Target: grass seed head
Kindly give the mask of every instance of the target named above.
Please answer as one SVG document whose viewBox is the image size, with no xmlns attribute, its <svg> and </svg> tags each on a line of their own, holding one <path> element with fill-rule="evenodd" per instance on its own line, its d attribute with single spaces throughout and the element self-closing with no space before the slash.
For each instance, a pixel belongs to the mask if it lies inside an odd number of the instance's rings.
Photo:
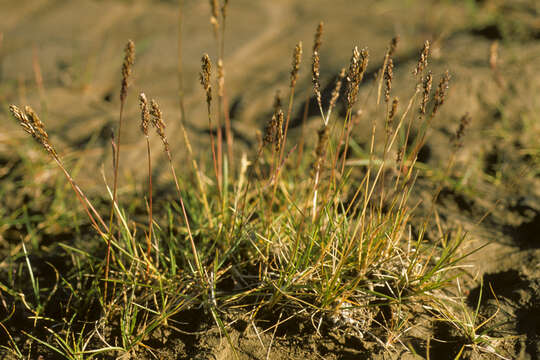
<svg viewBox="0 0 540 360">
<path fill-rule="evenodd" d="M 449 72 L 447 69 L 441 78 L 441 79 L 438 85 L 438 87 L 435 93 L 434 100 L 434 106 L 432 114 L 432 116 L 435 116 L 439 109 L 444 103 L 449 87 L 449 83 L 450 77 Z"/>
<path fill-rule="evenodd" d="M 347 74 L 347 94 L 348 108 L 351 109 L 356 102 L 360 84 L 362 80 L 367 67 L 369 55 L 367 49 L 362 49 L 360 53 L 357 46 L 354 47 L 350 62 L 349 67 Z"/>
<path fill-rule="evenodd" d="M 419 112 L 423 116 L 426 112 L 426 110 L 432 86 L 432 83 L 433 79 L 431 71 L 425 76 L 423 83 L 423 96 Z"/>
<path fill-rule="evenodd" d="M 41 144 L 38 134 L 32 123 L 29 119 L 27 115 L 16 106 L 11 104 L 9 108 L 12 114 L 19 123 L 23 129 L 23 130 L 29 134 L 37 141 Z"/>
<path fill-rule="evenodd" d="M 49 141 L 49 137 L 44 125 L 41 121 L 38 116 L 30 106 L 24 106 L 24 112 L 14 105 L 10 105 L 10 110 L 12 114 L 19 122 L 24 131 L 31 135 L 51 156 L 56 157 L 57 155 L 55 150 Z"/>
<path fill-rule="evenodd" d="M 121 101 L 124 102 L 127 96 L 127 91 L 129 84 L 129 79 L 131 75 L 132 71 L 132 67 L 134 63 L 135 57 L 135 46 L 133 41 L 129 40 L 125 48 L 125 53 L 124 60 L 122 66 L 122 80 L 120 96 Z"/>
<path fill-rule="evenodd" d="M 349 65 L 349 68 L 347 74 L 347 96 L 350 109 L 355 101 L 356 101 L 356 97 L 358 89 L 357 90 L 357 85 L 355 81 L 357 76 L 356 75 L 359 71 L 360 54 L 357 47 L 355 46 Z"/>
<path fill-rule="evenodd" d="M 49 138 L 44 126 L 43 121 L 42 123 L 38 116 L 30 106 L 25 106 L 24 109 L 25 112 L 30 121 L 33 125 L 36 130 L 42 138 L 48 141 Z"/>
<path fill-rule="evenodd" d="M 274 142 L 275 136 L 277 129 L 277 121 L 276 114 L 273 114 L 271 120 L 266 124 L 263 137 L 263 146 L 265 146 Z"/>
<path fill-rule="evenodd" d="M 204 89 L 206 93 L 206 98 L 209 107 L 212 100 L 211 81 L 211 69 L 212 65 L 208 54 L 204 54 L 201 60 L 200 82 Z"/>
<path fill-rule="evenodd" d="M 297 81 L 299 68 L 301 63 L 302 53 L 302 42 L 299 42 L 295 47 L 293 54 L 292 67 L 290 77 L 290 87 L 293 88 L 295 87 Z"/>
<path fill-rule="evenodd" d="M 139 97 L 139 101 L 141 110 L 141 131 L 142 131 L 144 135 L 148 137 L 148 130 L 150 122 L 150 112 L 148 107 L 148 103 L 146 95 L 144 93 L 140 93 Z"/>
<path fill-rule="evenodd" d="M 157 133 L 161 139 L 164 146 L 164 150 L 170 158 L 169 144 L 166 136 L 165 131 L 166 126 L 163 120 L 163 116 L 158 104 L 153 98 L 151 101 L 151 106 L 150 113 L 153 117 L 152 124 L 155 128 Z"/>
<path fill-rule="evenodd" d="M 386 67 L 384 75 L 385 81 L 385 102 L 389 103 L 390 97 L 390 93 L 392 88 L 393 72 L 394 66 L 392 58 L 389 58 Z"/>
<path fill-rule="evenodd" d="M 454 144 L 456 148 L 462 147 L 463 146 L 462 139 L 465 134 L 465 132 L 470 123 L 472 119 L 468 112 L 461 117 L 459 127 L 457 131 L 456 131 Z"/>
<path fill-rule="evenodd" d="M 332 92 L 331 95 L 330 103 L 329 104 L 329 108 L 330 110 L 334 108 L 339 97 L 342 85 L 343 79 L 345 76 L 346 71 L 345 68 L 342 68 L 339 75 L 338 76 L 335 87 Z"/>
<path fill-rule="evenodd" d="M 283 140 L 283 121 L 284 117 L 282 109 L 278 109 L 272 116 L 271 120 L 267 124 L 265 128 L 263 139 L 263 147 L 270 144 L 274 145 L 274 149 L 276 152 L 279 151 L 281 144 Z"/>
<path fill-rule="evenodd" d="M 312 79 L 314 90 L 317 100 L 319 107 L 322 108 L 322 98 L 320 88 L 320 57 L 319 53 L 322 42 L 323 26 L 322 20 L 318 25 L 315 33 L 313 49 L 312 64 Z"/>
<path fill-rule="evenodd" d="M 277 114 L 277 130 L 275 142 L 274 147 L 275 145 L 275 150 L 277 153 L 280 149 L 283 142 L 284 136 L 283 126 L 284 122 L 284 114 L 282 110 L 280 109 Z"/>
<path fill-rule="evenodd" d="M 392 122 L 396 115 L 399 103 L 399 99 L 396 97 L 395 96 L 392 102 L 392 105 L 390 109 L 387 121 L 387 127 L 386 125 L 387 130 L 387 134 L 390 134 L 392 127 Z"/>
<path fill-rule="evenodd" d="M 320 60 L 319 55 L 317 51 L 316 50 L 313 54 L 312 69 L 312 78 L 313 86 L 316 98 L 318 103 L 321 108 L 322 105 L 322 97 L 320 89 Z"/>
<path fill-rule="evenodd" d="M 322 42 L 323 29 L 324 23 L 321 21 L 318 25 L 315 33 L 313 49 L 313 53 L 321 51 L 320 50 L 320 49 Z"/>
<path fill-rule="evenodd" d="M 396 157 L 396 162 L 398 165 L 403 159 L 404 149 L 405 148 L 401 147 L 397 150 Z M 399 169 L 399 164 L 398 166 Z"/>
<path fill-rule="evenodd" d="M 427 67 L 428 63 L 428 58 L 430 50 L 430 42 L 426 40 L 425 42 L 416 67 L 413 73 L 416 77 L 419 74 L 423 72 L 423 70 Z"/>
</svg>

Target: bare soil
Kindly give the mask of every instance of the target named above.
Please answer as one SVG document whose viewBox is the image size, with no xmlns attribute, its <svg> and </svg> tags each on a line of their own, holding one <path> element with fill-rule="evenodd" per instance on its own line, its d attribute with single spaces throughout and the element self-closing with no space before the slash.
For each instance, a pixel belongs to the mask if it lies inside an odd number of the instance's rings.
<svg viewBox="0 0 540 360">
<path fill-rule="evenodd" d="M 442 227 L 454 232 L 460 227 L 468 231 L 467 249 L 487 245 L 466 261 L 474 266 L 462 283 L 472 309 L 480 301 L 480 313 L 484 319 L 497 312 L 494 321 L 498 326 L 488 332 L 507 359 L 540 359 L 540 72 L 540 5 L 535 1 L 415 1 L 387 0 L 368 3 L 343 0 L 282 0 L 268 1 L 230 0 L 225 60 L 233 126 L 239 149 L 251 150 L 256 144 L 256 131 L 263 127 L 271 111 L 272 99 L 277 88 L 286 91 L 291 53 L 295 43 L 302 39 L 308 55 L 314 30 L 320 19 L 326 23 L 321 58 L 323 86 L 330 88 L 337 73 L 347 64 L 353 44 L 371 49 L 370 75 L 359 97 L 367 96 L 371 79 L 381 64 L 386 46 L 395 33 L 402 37 L 396 57 L 396 95 L 404 99 L 411 90 L 410 74 L 425 39 L 433 41 L 432 69 L 435 75 L 449 69 L 452 76 L 450 95 L 432 130 L 420 160 L 429 167 L 418 179 L 414 201 L 426 200 L 419 209 L 420 213 L 430 207 L 429 198 L 439 185 L 430 169 L 443 169 L 454 150 L 449 143 L 461 116 L 468 112 L 473 120 L 457 156 L 453 177 L 461 186 L 443 186 L 436 208 Z M 66 158 L 85 158 L 77 178 L 92 193 L 102 193 L 101 165 L 110 163 L 109 134 L 117 119 L 121 53 L 127 38 L 133 39 L 137 45 L 135 79 L 129 96 L 126 120 L 138 123 L 136 96 L 141 90 L 160 100 L 171 134 L 178 133 L 177 37 L 178 21 L 177 3 L 173 1 L 0 0 L 2 42 L 0 49 L 0 94 L 2 130 L 0 134 L 0 157 L 2 168 L 18 157 L 12 145 L 25 136 L 8 115 L 7 104 L 35 104 L 59 149 L 65 149 Z M 367 334 L 364 339 L 326 324 L 317 334 L 309 319 L 294 317 L 275 328 L 265 331 L 278 320 L 276 313 L 251 324 L 239 314 L 230 314 L 231 335 L 242 359 L 359 359 L 416 358 L 402 347 L 388 350 Z M 207 157 L 208 132 L 202 93 L 197 78 L 201 53 L 215 53 L 216 45 L 212 38 L 207 1 L 184 1 L 183 48 L 188 129 L 201 159 Z M 185 325 L 182 333 L 158 332 L 149 342 L 161 359 L 233 359 L 230 345 L 214 325 L 210 315 L 193 311 L 177 315 Z M 454 359 L 461 346 L 451 325 L 420 318 L 411 321 L 415 328 L 402 341 L 425 357 L 429 336 L 431 359 Z M 145 150 L 137 126 L 127 126 L 121 174 L 130 184 L 140 182 L 144 173 L 137 161 Z M 302 72 L 291 132 L 293 139 L 299 136 L 303 101 L 313 101 L 307 55 Z M 355 135 L 360 143 L 368 140 L 369 116 L 375 108 L 371 101 L 362 106 L 363 115 Z M 0 254 L 7 255 L 10 231 L 0 231 Z M 307 131 L 315 131 L 320 122 L 315 107 L 308 117 Z M 467 350 L 465 358 L 496 359 L 496 355 Z M 185 153 L 180 134 L 177 141 L 171 138 L 172 150 L 180 157 Z M 43 92 L 36 86 L 35 67 L 38 63 L 43 79 Z M 498 46 L 496 64 L 490 62 L 490 47 Z M 20 203 L 4 201 L 2 205 L 16 208 Z M 61 237 L 61 228 L 48 241 Z M 484 292 L 479 299 L 481 278 Z"/>
</svg>

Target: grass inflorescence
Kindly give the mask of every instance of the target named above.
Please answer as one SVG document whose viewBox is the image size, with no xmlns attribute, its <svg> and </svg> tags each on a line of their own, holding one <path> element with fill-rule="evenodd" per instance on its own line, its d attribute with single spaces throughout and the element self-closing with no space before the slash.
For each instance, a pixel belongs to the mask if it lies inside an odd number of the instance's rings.
<svg viewBox="0 0 540 360">
<path fill-rule="evenodd" d="M 60 167 L 84 209 L 91 226 L 82 237 L 95 239 L 96 246 L 89 249 L 66 244 L 59 245 L 72 266 L 64 272 L 49 264 L 56 281 L 44 287 L 34 273 L 36 266 L 24 247 L 24 266 L 18 266 L 18 275 L 30 279 L 32 297 L 25 286 L 13 278 L 1 288 L 13 310 L 12 314 L 26 314 L 33 322 L 33 330 L 23 332 L 25 340 L 72 359 L 107 353 L 119 355 L 145 351 L 155 354 L 150 342 L 158 331 L 183 331 L 180 313 L 197 308 L 210 316 L 234 349 L 230 334 L 231 315 L 240 314 L 251 323 L 264 314 L 273 313 L 288 318 L 308 319 L 318 333 L 323 326 L 350 331 L 360 337 L 371 336 L 387 347 L 395 346 L 410 326 L 410 315 L 423 307 L 445 309 L 438 304 L 462 265 L 461 244 L 465 237 L 443 234 L 437 239 L 428 239 L 426 233 L 431 216 L 416 220 L 410 198 L 416 176 L 416 161 L 431 124 L 447 96 L 450 74 L 444 72 L 434 94 L 431 90 L 434 77 L 428 67 L 430 43 L 425 42 L 411 80 L 410 99 L 393 98 L 394 56 L 399 38 L 392 39 L 375 83 L 367 84 L 378 88 L 377 103 L 383 94 L 386 107 L 378 107 L 380 119 L 373 120 L 366 158 L 351 160 L 348 155 L 358 115 L 356 107 L 370 58 L 368 50 L 354 46 L 349 64 L 338 75 L 330 99 L 323 99 L 320 88 L 320 53 L 324 24 L 317 26 L 312 58 L 312 82 L 321 117 L 316 146 L 296 161 L 289 155 L 297 151 L 295 141 L 287 137 L 303 53 L 301 41 L 294 48 L 290 77 L 288 102 L 284 111 L 278 95 L 259 148 L 232 161 L 234 141 L 228 125 L 223 58 L 223 33 L 227 1 L 221 8 L 221 19 L 216 1 L 212 1 L 211 20 L 219 46 L 218 72 L 213 72 L 209 55 L 203 55 L 200 77 L 206 99 L 211 151 L 208 155 L 212 176 L 205 176 L 208 163 L 197 163 L 183 126 L 185 145 L 191 158 L 179 179 L 164 125 L 172 115 L 163 113 L 157 102 L 140 93 L 141 129 L 146 142 L 148 169 L 148 187 L 144 202 L 148 217 L 141 218 L 129 213 L 117 196 L 118 169 L 120 161 L 120 132 L 130 74 L 134 70 L 134 43 L 129 41 L 122 69 L 120 120 L 114 145 L 113 188 L 105 188 L 111 202 L 109 224 L 103 220 L 97 208 L 77 184 L 50 141 L 44 125 L 31 107 L 10 106 L 13 116 Z M 157 207 L 152 188 L 152 159 L 149 128 L 154 127 L 163 145 L 177 197 Z M 18 358 L 32 349 L 2 325 L 8 338 L 5 348 Z M 213 133 L 213 121 L 221 132 L 222 118 L 226 123 L 227 154 L 222 151 L 222 135 Z M 212 81 L 218 83 L 218 112 L 213 112 Z M 458 144 L 470 119 L 465 116 L 455 137 Z M 332 111 L 341 100 L 346 110 L 344 119 Z M 376 143 L 380 130 L 384 134 L 384 147 Z M 411 139 L 413 127 L 424 130 Z M 52 304 L 52 294 L 62 300 Z M 379 131 L 377 122 L 385 124 Z"/>
</svg>

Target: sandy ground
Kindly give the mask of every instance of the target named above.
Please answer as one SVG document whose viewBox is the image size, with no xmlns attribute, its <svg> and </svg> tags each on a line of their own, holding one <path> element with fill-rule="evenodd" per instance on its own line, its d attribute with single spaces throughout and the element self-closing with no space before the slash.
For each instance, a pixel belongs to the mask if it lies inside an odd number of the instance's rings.
<svg viewBox="0 0 540 360">
<path fill-rule="evenodd" d="M 268 119 L 275 90 L 286 91 L 292 50 L 296 41 L 303 41 L 306 55 L 300 78 L 295 119 L 301 115 L 301 103 L 312 95 L 308 62 L 314 29 L 321 19 L 326 23 L 321 57 L 322 83 L 325 87 L 348 62 L 353 45 L 370 48 L 370 69 L 372 73 L 381 65 L 386 45 L 398 33 L 401 39 L 396 57 L 395 95 L 405 97 L 411 90 L 410 74 L 425 39 L 433 41 L 431 65 L 434 75 L 449 69 L 452 77 L 450 94 L 427 143 L 429 155 L 424 161 L 434 168 L 447 161 L 452 149 L 447 143 L 463 114 L 469 112 L 473 121 L 456 163 L 456 176 L 463 178 L 467 191 L 444 191 L 439 198 L 441 222 L 451 230 L 459 226 L 470 232 L 470 247 L 490 243 L 486 248 L 472 256 L 475 277 L 491 283 L 503 309 L 500 319 L 511 321 L 506 328 L 516 337 L 503 346 L 511 358 L 534 359 L 540 357 L 540 338 L 534 317 L 540 319 L 540 120 L 540 62 L 540 6 L 534 1 L 516 1 L 509 5 L 497 0 L 471 1 L 415 1 L 387 0 L 367 3 L 347 0 L 276 0 L 270 1 L 230 0 L 226 37 L 226 88 L 234 111 L 232 120 L 238 149 L 250 150 L 256 143 L 256 133 Z M 127 105 L 122 172 L 123 177 L 138 179 L 141 167 L 137 161 L 145 151 L 138 123 L 137 93 L 143 91 L 162 105 L 174 153 L 181 159 L 185 152 L 179 129 L 177 64 L 178 9 L 175 1 L 1 0 L 0 95 L 1 112 L 0 153 L 6 157 L 13 151 L 8 144 L 25 135 L 8 115 L 7 104 L 31 104 L 40 114 L 65 159 L 85 158 L 80 181 L 91 192 L 102 192 L 101 164 L 110 164 L 109 130 L 115 125 L 119 106 L 120 65 L 126 39 L 133 39 L 137 47 L 136 63 Z M 206 158 L 208 132 L 203 92 L 197 81 L 201 55 L 207 51 L 213 58 L 217 52 L 209 21 L 208 2 L 186 0 L 183 15 L 183 53 L 186 120 L 198 157 Z M 349 339 L 288 341 L 284 333 L 282 341 L 274 342 L 271 359 L 316 358 L 337 359 L 370 358 L 370 349 Z M 200 342 L 200 358 L 229 359 L 227 347 L 216 332 L 195 340 Z M 261 341 L 240 330 L 234 334 L 247 359 L 266 358 L 268 336 Z M 184 359 L 195 350 L 179 340 L 167 356 Z M 319 127 L 315 111 L 308 119 L 307 129 Z M 496 41 L 498 45 L 496 64 L 490 61 L 490 49 Z M 365 120 L 374 111 L 373 104 L 361 105 Z M 484 297 L 482 309 L 489 313 L 494 300 Z M 356 135 L 360 142 L 370 136 L 358 125 Z M 420 194 L 433 189 L 419 180 Z M 470 288 L 472 304 L 479 289 Z M 292 127 L 291 137 L 298 136 L 299 127 Z M 363 87 L 360 97 L 368 95 L 368 86 Z"/>
</svg>

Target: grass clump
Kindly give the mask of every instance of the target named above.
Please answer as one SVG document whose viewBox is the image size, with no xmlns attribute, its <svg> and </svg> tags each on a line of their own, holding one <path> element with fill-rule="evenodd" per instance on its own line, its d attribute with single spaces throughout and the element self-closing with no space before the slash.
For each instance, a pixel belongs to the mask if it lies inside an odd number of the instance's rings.
<svg viewBox="0 0 540 360">
<path fill-rule="evenodd" d="M 215 7 L 212 17 L 220 53 L 216 76 L 208 54 L 202 57 L 201 84 L 206 97 L 212 170 L 206 175 L 206 165 L 192 160 L 182 173 L 191 175 L 178 178 L 166 134 L 167 115 L 160 110 L 158 102 L 140 93 L 141 128 L 147 144 L 148 166 L 147 218 L 126 212 L 117 196 L 118 168 L 120 161 L 120 131 L 134 54 L 134 44 L 129 41 L 122 70 L 121 103 L 118 131 L 114 140 L 113 188 L 105 187 L 110 200 L 110 217 L 107 223 L 75 180 L 50 141 L 44 124 L 30 107 L 9 107 L 14 117 L 59 166 L 83 208 L 94 231 L 78 235 L 95 244 L 88 249 L 60 242 L 59 249 L 70 266 L 49 263 L 49 284 L 43 284 L 43 272 L 36 276 L 37 265 L 26 250 L 10 267 L 21 279 L 30 278 L 29 284 L 11 277 L 1 288 L 12 311 L 6 316 L 2 330 L 8 335 L 3 347 L 16 357 L 21 357 L 35 344 L 72 359 L 91 357 L 104 353 L 117 355 L 147 352 L 157 357 L 155 339 L 166 330 L 183 334 L 182 314 L 197 308 L 212 319 L 235 349 L 230 334 L 231 318 L 242 316 L 252 325 L 263 314 L 279 314 L 272 328 L 290 317 L 309 319 L 318 333 L 323 327 L 351 331 L 358 337 L 371 336 L 387 348 L 396 345 L 411 326 L 411 314 L 419 310 L 418 305 L 433 306 L 450 285 L 461 265 L 463 235 L 452 237 L 443 233 L 436 239 L 426 237 L 431 214 L 424 219 L 414 219 L 415 206 L 409 203 L 416 176 L 416 160 L 431 125 L 447 94 L 450 77 L 447 72 L 441 76 L 436 92 L 430 91 L 434 77 L 428 69 L 429 41 L 425 44 L 413 74 L 410 99 L 403 101 L 391 96 L 394 71 L 392 58 L 399 40 L 393 38 L 374 84 L 377 105 L 383 92 L 384 105 L 378 106 L 380 118 L 370 120 L 371 137 L 363 159 L 350 159 L 350 147 L 354 145 L 353 128 L 361 119 L 355 109 L 370 56 L 367 50 L 354 47 L 349 65 L 340 72 L 330 99 L 324 99 L 320 91 L 319 51 L 322 43 L 323 24 L 317 28 L 312 58 L 312 74 L 314 90 L 321 115 L 316 147 L 302 150 L 287 136 L 303 52 L 301 42 L 294 48 L 288 100 L 285 111 L 279 98 L 257 149 L 250 155 L 235 153 L 227 116 L 222 37 L 218 31 L 218 13 Z M 161 140 L 177 195 L 175 200 L 154 199 L 149 129 L 152 125 Z M 29 343 L 12 334 L 15 316 L 33 320 L 33 324 L 22 332 Z M 334 110 L 340 98 L 344 101 L 345 117 L 341 119 Z M 225 122 L 227 147 L 222 146 L 221 121 Z M 217 107 L 211 91 L 214 80 L 218 85 Z M 192 156 L 190 141 L 183 128 L 187 151 Z M 413 139 L 411 128 L 419 128 Z"/>
</svg>

